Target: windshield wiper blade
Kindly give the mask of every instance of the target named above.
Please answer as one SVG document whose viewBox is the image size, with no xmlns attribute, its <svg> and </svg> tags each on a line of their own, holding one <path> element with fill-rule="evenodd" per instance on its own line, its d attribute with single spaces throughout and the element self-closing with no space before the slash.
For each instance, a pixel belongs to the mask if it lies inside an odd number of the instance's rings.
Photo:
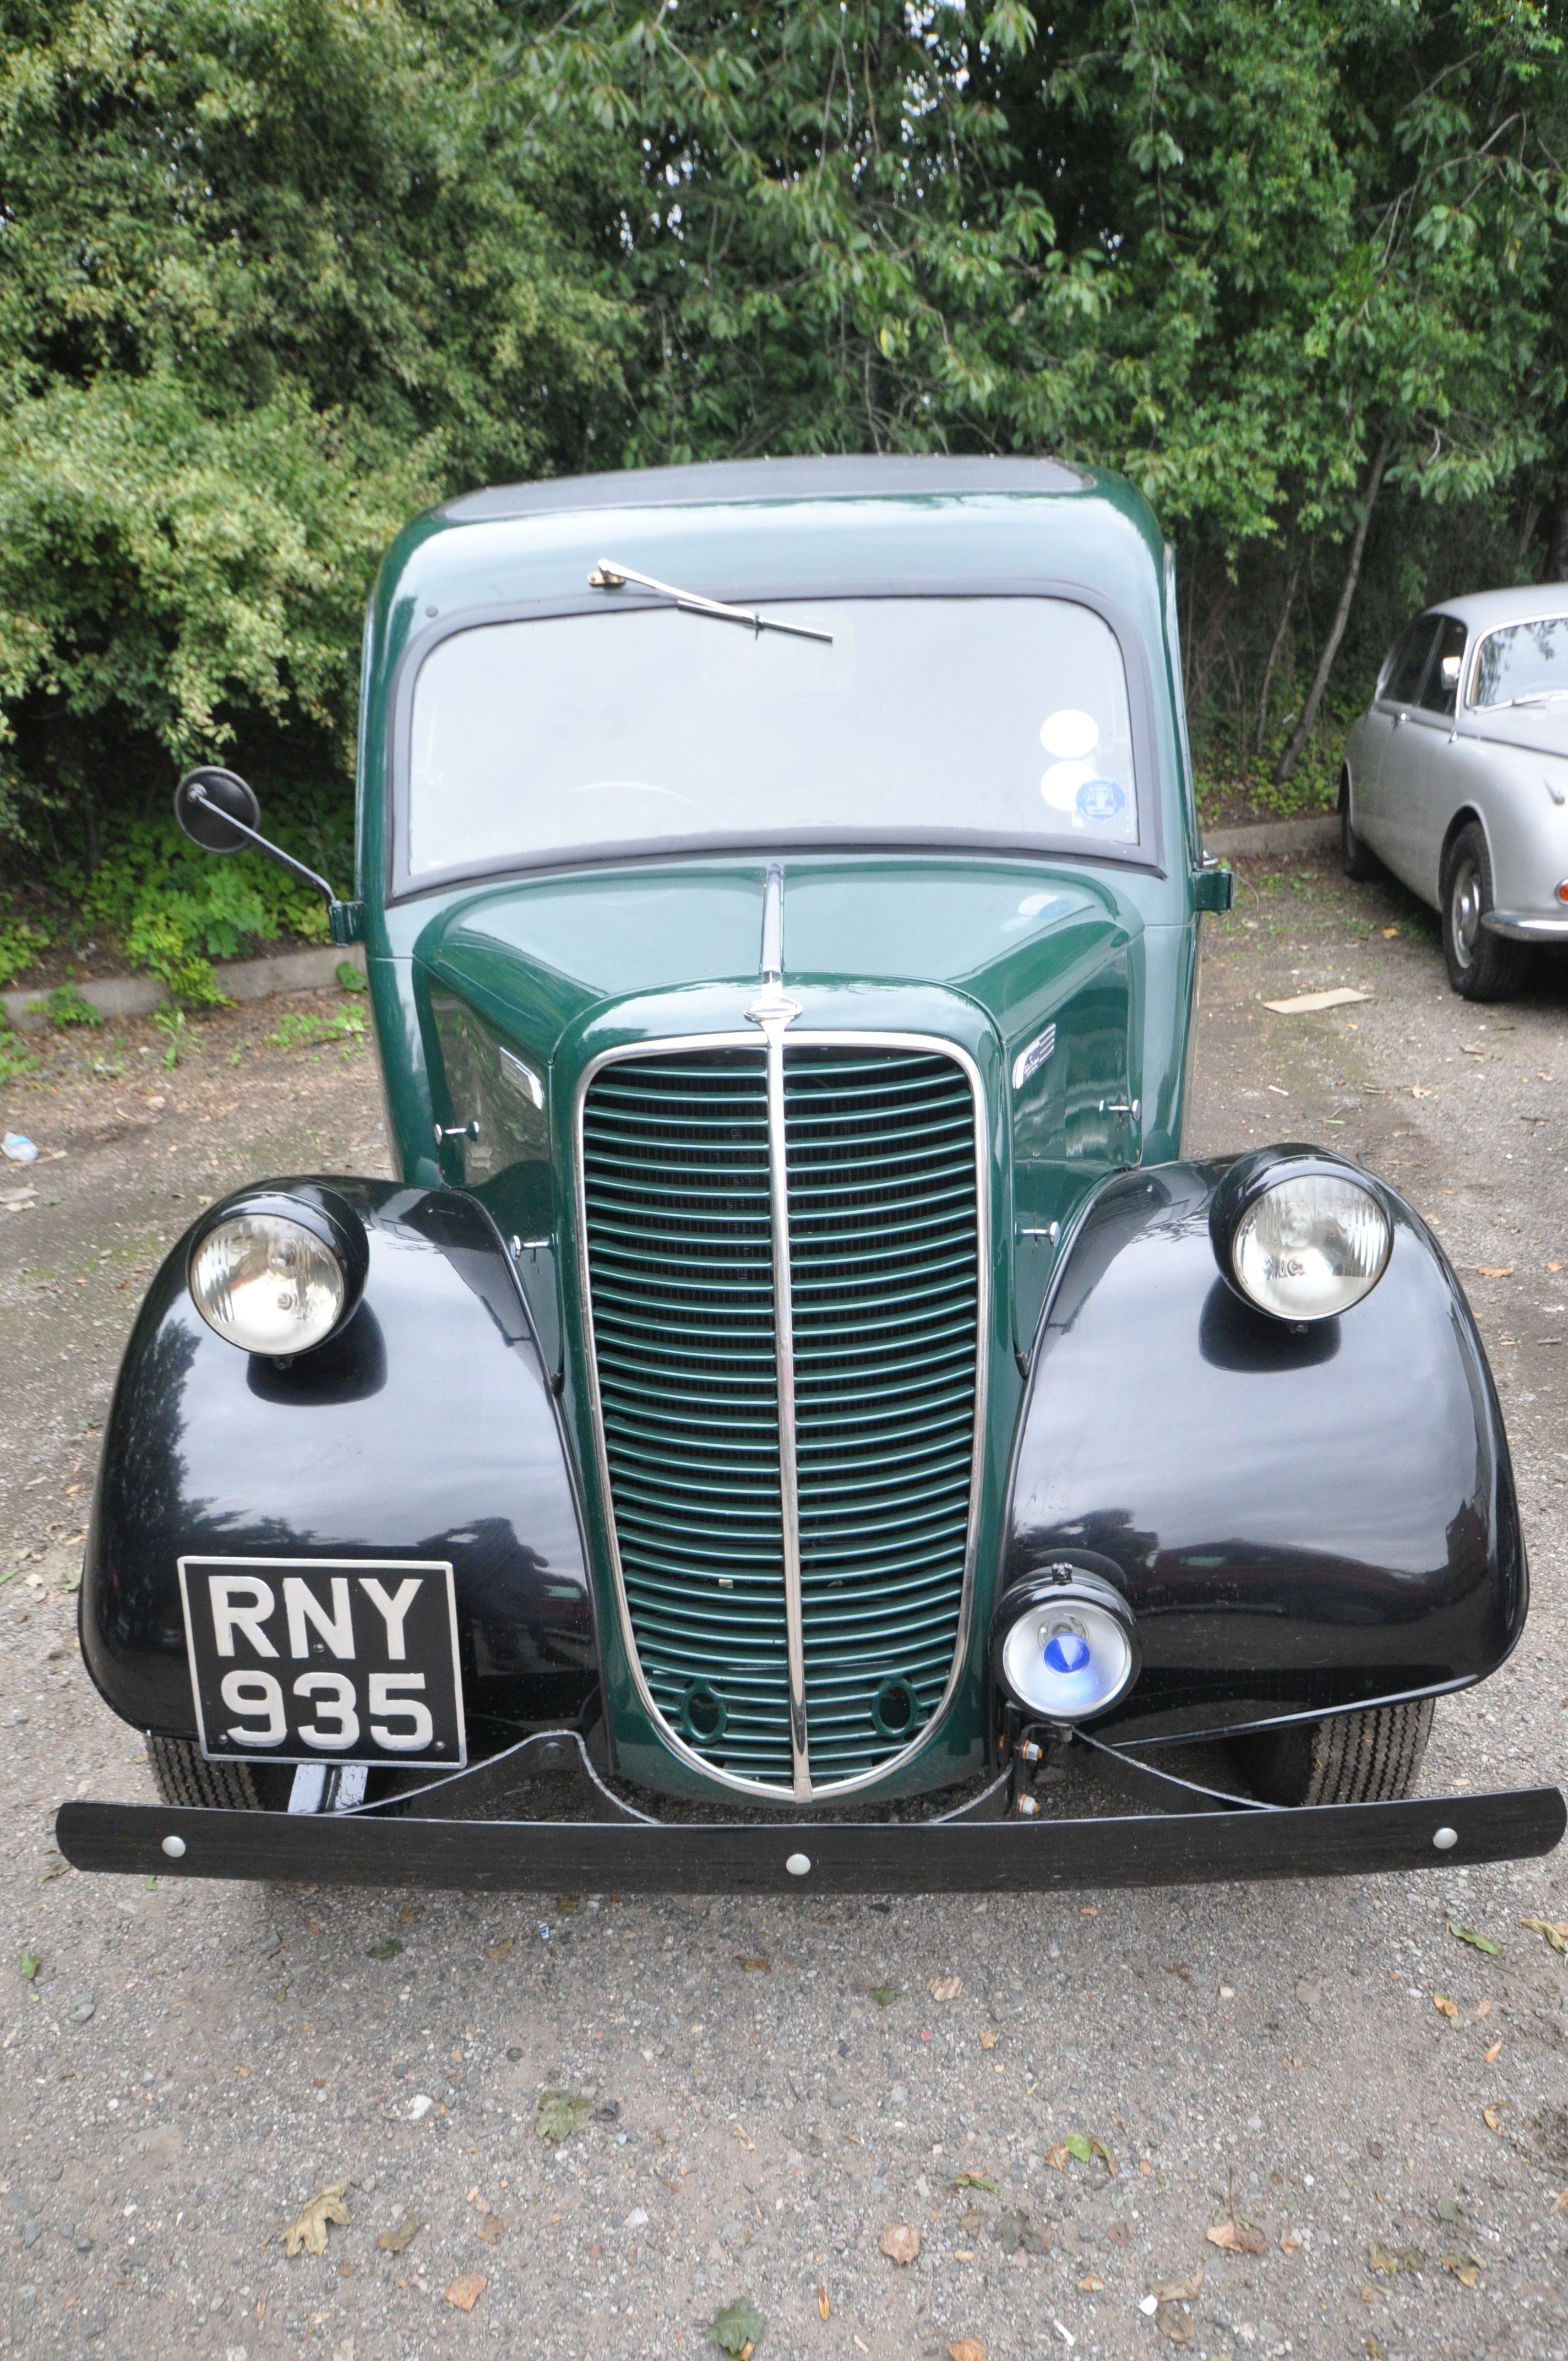
<svg viewBox="0 0 1568 2361">
<path fill-rule="evenodd" d="M 629 584 L 647 589 L 671 600 L 679 609 L 749 627 L 755 634 L 766 630 L 832 644 L 832 633 L 798 625 L 729 605 L 663 582 L 613 560 L 602 557 L 597 569 L 587 577 L 591 588 L 615 590 Z"/>
<path fill-rule="evenodd" d="M 1568 697 L 1568 687 L 1554 687 L 1532 692 L 1508 699 L 1508 704 L 1510 708 L 1541 704 Z"/>
</svg>

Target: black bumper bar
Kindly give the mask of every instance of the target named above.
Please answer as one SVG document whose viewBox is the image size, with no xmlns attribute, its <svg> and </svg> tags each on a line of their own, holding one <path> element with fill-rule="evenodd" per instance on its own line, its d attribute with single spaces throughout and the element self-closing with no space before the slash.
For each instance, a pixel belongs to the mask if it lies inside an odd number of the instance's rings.
<svg viewBox="0 0 1568 2361">
<path fill-rule="evenodd" d="M 1409 1871 L 1545 1855 L 1561 1840 L 1566 1821 L 1563 1795 L 1549 1787 L 1478 1795 L 1282 1810 L 1245 1810 L 1051 1820 L 683 1825 L 636 1821 L 451 1820 L 347 1813 L 323 1816 L 71 1801 L 58 1812 L 60 1850 L 79 1870 L 253 1881 L 308 1879 L 333 1883 L 506 1891 L 919 1893 L 1157 1885 Z"/>
</svg>

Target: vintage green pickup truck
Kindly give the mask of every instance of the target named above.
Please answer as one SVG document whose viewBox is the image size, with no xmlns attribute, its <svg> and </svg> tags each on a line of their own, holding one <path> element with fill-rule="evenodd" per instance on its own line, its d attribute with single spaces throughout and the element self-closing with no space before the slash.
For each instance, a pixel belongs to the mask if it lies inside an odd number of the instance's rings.
<svg viewBox="0 0 1568 2361">
<path fill-rule="evenodd" d="M 1494 1671 L 1525 1622 L 1526 1561 L 1497 1398 L 1463 1293 L 1427 1229 L 1392 1189 L 1333 1154 L 1294 1144 L 1214 1164 L 1181 1153 L 1202 912 L 1227 908 L 1232 879 L 1202 860 L 1185 736 L 1172 562 L 1144 500 L 1118 478 L 1043 459 L 839 458 L 681 467 L 479 491 L 415 522 L 389 554 L 367 615 L 361 708 L 357 900 L 330 899 L 335 939 L 364 944 L 398 1180 L 285 1177 L 214 1204 L 170 1257 L 136 1323 L 109 1422 L 81 1595 L 84 1661 L 111 1708 L 146 1732 L 162 1804 L 66 1806 L 60 1842 L 81 1866 L 499 1886 L 1039 1886 L 1412 1866 L 1548 1850 L 1563 1830 L 1559 1795 L 1412 1796 L 1434 1700 Z M 210 766 L 181 782 L 181 823 L 216 853 L 267 840 L 247 783 Z M 1061 1763 L 1102 1763 L 1137 1808 L 1066 1816 Z M 1225 1741 L 1230 1776 L 1193 1778 L 1191 1747 Z"/>
</svg>

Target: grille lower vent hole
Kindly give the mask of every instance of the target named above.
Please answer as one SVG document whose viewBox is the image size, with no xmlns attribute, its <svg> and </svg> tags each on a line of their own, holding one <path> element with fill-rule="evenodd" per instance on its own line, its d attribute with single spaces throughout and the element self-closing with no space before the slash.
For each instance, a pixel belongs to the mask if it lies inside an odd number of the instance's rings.
<svg viewBox="0 0 1568 2361">
<path fill-rule="evenodd" d="M 681 1724 L 685 1736 L 700 1744 L 711 1744 L 722 1736 L 728 1720 L 728 1709 L 723 1700 L 709 1683 L 698 1680 L 690 1684 L 684 1693 L 681 1708 Z"/>
<path fill-rule="evenodd" d="M 897 1740 L 910 1734 L 920 1716 L 919 1699 L 912 1683 L 902 1675 L 884 1679 L 878 1687 L 872 1701 L 872 1718 L 878 1733 L 885 1739 Z"/>
</svg>

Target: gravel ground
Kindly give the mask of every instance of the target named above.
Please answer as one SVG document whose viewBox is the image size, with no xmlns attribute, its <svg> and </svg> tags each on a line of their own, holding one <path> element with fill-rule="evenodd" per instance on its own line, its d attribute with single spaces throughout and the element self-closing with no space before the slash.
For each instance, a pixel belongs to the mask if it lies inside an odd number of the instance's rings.
<svg viewBox="0 0 1568 2361">
<path fill-rule="evenodd" d="M 63 1153 L 0 1182 L 37 1185 L 38 1202 L 0 1219 L 0 1719 L 13 1733 L 0 1769 L 6 1952 L 0 1960 L 0 2352 L 399 2361 L 487 2352 L 697 2356 L 719 2308 L 749 2297 L 773 2356 L 1039 2361 L 1047 2355 L 1563 2356 L 1568 2208 L 1567 1966 L 1520 1919 L 1568 1919 L 1563 1861 L 1408 1878 L 1023 1899 L 778 1900 L 459 1897 L 79 1877 L 51 1852 L 52 1811 L 68 1794 L 150 1795 L 137 1741 L 95 1702 L 77 1658 L 71 1585 L 98 1432 L 123 1335 L 157 1256 L 202 1201 L 251 1174 L 379 1163 L 377 1083 L 353 1042 L 283 1047 L 278 1003 L 196 1025 L 173 1072 L 150 1027 L 55 1052 L 54 1071 L 0 1101 L 0 1121 Z M 1299 862 L 1245 878 L 1237 913 L 1210 934 L 1192 1144 L 1218 1148 L 1288 1136 L 1334 1139 L 1405 1189 L 1465 1273 L 1505 1398 L 1524 1499 L 1537 1600 L 1517 1659 L 1483 1689 L 1441 1707 L 1422 1782 L 1431 1793 L 1559 1778 L 1568 1678 L 1563 1552 L 1568 1168 L 1561 1078 L 1568 976 L 1503 1010 L 1472 1010 L 1448 994 L 1430 923 L 1409 901 Z M 286 2256 L 283 2231 L 311 2198 L 337 2183 L 343 2198 L 320 2255 Z M 1345 982 L 1374 996 L 1331 1016 L 1277 1017 L 1261 1000 Z M 558 2144 L 540 2136 L 545 2093 L 581 2100 Z M 1450 1919 L 1500 1948 L 1482 1952 L 1448 1933 Z"/>
</svg>

